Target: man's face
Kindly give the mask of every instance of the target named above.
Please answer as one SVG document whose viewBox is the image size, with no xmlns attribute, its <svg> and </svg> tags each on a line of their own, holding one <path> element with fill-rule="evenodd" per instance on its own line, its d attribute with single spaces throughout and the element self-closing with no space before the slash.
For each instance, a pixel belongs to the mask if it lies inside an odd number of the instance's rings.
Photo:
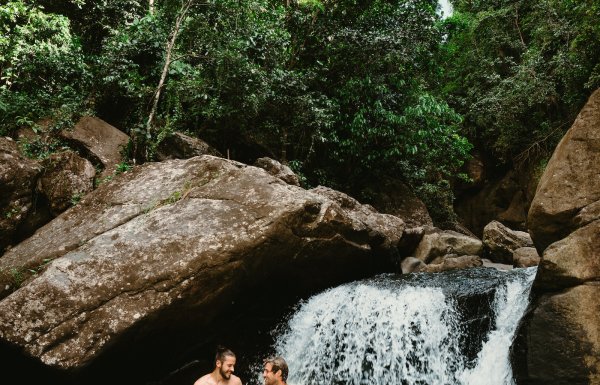
<svg viewBox="0 0 600 385">
<path fill-rule="evenodd" d="M 225 379 L 229 380 L 231 376 L 231 375 L 234 371 L 234 367 L 236 362 L 236 358 L 232 356 L 225 356 L 224 360 L 222 361 L 217 360 L 217 366 L 219 369 L 220 375 Z"/>
<path fill-rule="evenodd" d="M 266 363 L 264 367 L 263 376 L 264 381 L 264 385 L 273 385 L 278 383 L 278 380 L 276 375 L 277 374 L 272 371 L 272 364 L 270 363 Z"/>
</svg>

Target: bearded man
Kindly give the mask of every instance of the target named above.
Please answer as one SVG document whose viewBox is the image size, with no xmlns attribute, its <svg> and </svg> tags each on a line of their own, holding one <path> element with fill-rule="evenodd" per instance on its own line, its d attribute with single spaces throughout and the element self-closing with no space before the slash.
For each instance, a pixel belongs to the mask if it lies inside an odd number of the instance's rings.
<svg viewBox="0 0 600 385">
<path fill-rule="evenodd" d="M 236 358 L 235 354 L 229 349 L 222 347 L 218 347 L 215 357 L 215 367 L 213 371 L 203 376 L 196 381 L 193 385 L 242 385 L 240 378 L 234 375 L 233 375 Z"/>
</svg>

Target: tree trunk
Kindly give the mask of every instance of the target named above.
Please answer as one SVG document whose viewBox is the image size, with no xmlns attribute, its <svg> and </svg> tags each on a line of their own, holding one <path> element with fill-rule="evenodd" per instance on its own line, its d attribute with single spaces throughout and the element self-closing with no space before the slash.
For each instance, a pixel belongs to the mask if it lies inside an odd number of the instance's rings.
<svg viewBox="0 0 600 385">
<path fill-rule="evenodd" d="M 282 165 L 283 164 L 287 164 L 287 154 L 288 136 L 288 132 L 287 127 L 283 127 L 282 136 L 281 160 Z"/>
<path fill-rule="evenodd" d="M 161 91 L 164 85 L 171 62 L 171 58 L 177 37 L 180 31 L 182 21 L 184 20 L 193 0 L 185 0 L 176 19 L 175 24 L 171 32 L 170 37 L 167 43 L 166 48 L 165 60 L 160 79 L 154 94 L 152 105 L 147 121 L 145 129 L 146 131 L 146 138 L 150 138 L 152 135 L 152 130 L 154 118 L 160 97 Z M 146 156 L 148 155 L 146 147 Z"/>
</svg>

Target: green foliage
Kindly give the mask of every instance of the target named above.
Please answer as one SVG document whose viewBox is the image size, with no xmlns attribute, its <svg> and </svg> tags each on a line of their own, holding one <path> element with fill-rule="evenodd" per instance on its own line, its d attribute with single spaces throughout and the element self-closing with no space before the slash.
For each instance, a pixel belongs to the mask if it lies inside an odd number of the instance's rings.
<svg viewBox="0 0 600 385">
<path fill-rule="evenodd" d="M 65 143 L 58 140 L 54 139 L 45 140 L 40 137 L 36 137 L 32 139 L 24 138 L 19 141 L 19 146 L 22 153 L 29 158 L 33 159 L 42 160 L 48 158 L 52 154 L 68 148 Z"/>
<path fill-rule="evenodd" d="M 104 0 L 100 1 L 82 0 L 64 0 L 60 1 L 52 0 L 37 0 L 34 2 L 44 8 L 46 12 L 63 15 L 69 19 L 71 23 L 72 32 L 78 36 L 86 53 L 94 54 L 98 54 L 101 49 L 105 38 L 120 29 L 125 27 L 136 19 L 143 17 L 148 12 L 148 2 L 136 0 L 112 0 L 108 1 Z"/>
<path fill-rule="evenodd" d="M 36 276 L 43 271 L 48 264 L 53 260 L 49 258 L 45 258 L 40 265 L 29 268 L 25 267 L 12 267 L 7 271 L 0 268 L 0 275 L 5 275 L 3 276 L 8 277 L 14 286 L 13 290 L 14 289 L 18 288 L 28 279 L 33 276 Z"/>
<path fill-rule="evenodd" d="M 117 164 L 112 174 L 104 176 L 103 178 L 95 178 L 94 183 L 95 187 L 97 187 L 104 183 L 110 182 L 112 180 L 118 175 L 129 171 L 134 167 L 126 161 L 124 161 Z M 96 173 L 98 174 L 102 171 L 97 168 Z"/>
<path fill-rule="evenodd" d="M 534 3 L 523 0 L 453 0 L 455 14 L 442 22 L 436 14 L 437 0 L 304 0 L 284 2 L 261 0 L 213 0 L 193 2 L 180 27 L 156 111 L 153 130 L 148 134 L 145 126 L 166 58 L 166 48 L 183 5 L 181 0 L 158 1 L 152 13 L 148 3 L 136 0 L 94 1 L 11 0 L 0 6 L 0 135 L 8 135 L 20 126 L 36 127 L 39 118 L 50 118 L 55 130 L 71 125 L 77 117 L 89 110 L 144 142 L 150 155 L 167 135 L 179 131 L 200 137 L 235 159 L 250 162 L 260 156 L 270 156 L 289 164 L 306 186 L 324 184 L 359 195 L 382 177 L 394 176 L 410 184 L 425 201 L 437 222 L 453 221 L 451 181 L 460 177 L 459 170 L 474 143 L 501 164 L 547 157 L 590 93 L 600 85 L 600 4 L 595 0 L 542 0 Z M 53 143 L 34 140 L 21 144 L 28 156 L 43 157 L 55 150 Z M 118 172 L 126 171 L 135 149 L 131 141 Z"/>
<path fill-rule="evenodd" d="M 77 39 L 71 34 L 69 20 L 63 16 L 46 13 L 40 7 L 21 1 L 11 1 L 0 6 L 0 112 L 0 134 L 6 135 L 19 126 L 31 126 L 42 117 L 61 121 L 70 118 L 69 112 L 82 110 L 83 98 L 82 94 L 89 79 L 88 68 L 84 61 Z"/>
<path fill-rule="evenodd" d="M 575 117 L 590 93 L 600 85 L 598 73 L 600 66 L 600 8 L 596 1 L 569 1 L 547 0 L 537 2 L 513 1 L 457 1 L 454 5 L 455 15 L 447 21 L 449 36 L 444 46 L 446 79 L 444 89 L 450 104 L 465 117 L 465 127 L 471 138 L 487 149 L 502 163 L 547 157 Z"/>
<path fill-rule="evenodd" d="M 104 41 L 101 54 L 93 59 L 100 84 L 95 93 L 97 108 L 101 111 L 105 111 L 120 126 L 128 128 L 130 132 L 136 130 L 141 131 L 142 123 L 147 112 L 147 105 L 152 96 L 160 75 L 160 63 L 163 57 L 163 52 L 168 33 L 159 15 L 146 15 L 110 33 Z M 120 112 L 115 116 L 114 111 Z"/>
<path fill-rule="evenodd" d="M 416 186 L 415 191 L 417 195 L 425 204 L 432 219 L 434 218 L 437 225 L 442 228 L 452 228 L 454 224 L 459 220 L 453 209 L 454 197 L 451 187 L 448 181 L 443 179 L 439 179 L 436 181 L 420 183 Z"/>
<path fill-rule="evenodd" d="M 129 164 L 125 162 L 120 162 L 122 163 L 117 164 L 115 168 L 115 175 L 130 171 L 133 167 Z"/>
<path fill-rule="evenodd" d="M 399 177 L 417 189 L 423 186 L 435 186 L 451 196 L 450 186 L 447 182 L 457 171 L 467 157 L 471 146 L 460 134 L 461 117 L 433 92 L 437 75 L 434 54 L 442 38 L 442 31 L 437 28 L 436 2 L 419 1 L 387 2 L 373 1 L 350 7 L 327 6 L 312 15 L 311 26 L 297 50 L 296 67 L 306 67 L 316 75 L 309 85 L 320 94 L 327 108 L 318 128 L 312 132 L 312 144 L 315 150 L 307 153 L 304 164 L 308 178 L 312 183 L 324 183 L 359 195 L 371 184 L 386 176 Z M 297 25 L 303 25 L 302 8 L 295 14 Z M 452 211 L 450 201 L 440 212 Z M 435 205 L 439 201 L 433 198 L 429 201 Z M 422 191 L 430 194 L 431 188 Z"/>
<path fill-rule="evenodd" d="M 26 278 L 24 273 L 21 269 L 13 268 L 11 269 L 10 270 L 10 276 L 12 277 L 12 281 L 13 283 L 16 287 L 20 287 Z"/>
<path fill-rule="evenodd" d="M 275 88 L 290 78 L 282 68 L 286 59 L 286 49 L 289 45 L 289 34 L 284 30 L 285 12 L 281 6 L 274 7 L 265 1 L 236 1 L 213 1 L 199 8 L 193 18 L 189 19 L 181 33 L 177 56 L 182 58 L 173 62 L 160 117 L 176 128 L 187 127 L 190 131 L 198 133 L 221 148 L 235 147 L 231 140 L 240 135 L 256 136 L 259 142 L 264 127 L 269 127 L 270 118 L 261 116 L 269 111 L 280 95 Z"/>
<path fill-rule="evenodd" d="M 71 196 L 70 201 L 71 205 L 74 206 L 78 204 L 81 200 L 83 198 L 84 194 L 80 192 L 76 192 L 78 193 L 75 193 Z"/>
<path fill-rule="evenodd" d="M 13 207 L 5 211 L 3 217 L 6 219 L 10 219 L 15 215 L 19 213 L 19 211 L 17 207 Z"/>
</svg>

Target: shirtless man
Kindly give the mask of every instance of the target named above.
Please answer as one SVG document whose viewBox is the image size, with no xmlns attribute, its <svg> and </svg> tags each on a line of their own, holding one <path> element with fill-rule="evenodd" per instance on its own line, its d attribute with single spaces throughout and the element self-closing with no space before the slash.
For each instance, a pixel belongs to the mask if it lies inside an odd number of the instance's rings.
<svg viewBox="0 0 600 385">
<path fill-rule="evenodd" d="M 236 358 L 234 353 L 230 350 L 222 347 L 218 347 L 215 358 L 215 368 L 212 372 L 203 376 L 196 381 L 193 385 L 242 385 L 240 378 L 234 375 L 233 375 Z"/>
<path fill-rule="evenodd" d="M 264 369 L 263 373 L 264 385 L 286 385 L 287 383 L 288 371 L 289 373 L 288 365 L 283 357 L 277 356 L 279 357 L 270 357 L 264 360 Z"/>
</svg>

